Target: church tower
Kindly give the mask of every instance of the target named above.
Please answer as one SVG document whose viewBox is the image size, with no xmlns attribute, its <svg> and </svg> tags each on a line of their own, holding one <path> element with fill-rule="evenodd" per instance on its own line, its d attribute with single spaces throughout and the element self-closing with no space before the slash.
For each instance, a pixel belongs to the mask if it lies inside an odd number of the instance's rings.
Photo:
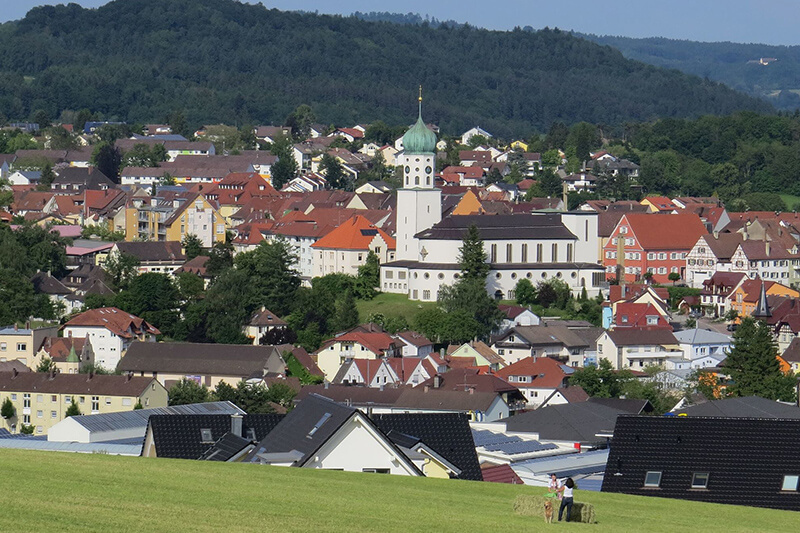
<svg viewBox="0 0 800 533">
<path fill-rule="evenodd" d="M 420 88 L 418 121 L 403 136 L 404 154 L 403 187 L 397 191 L 397 245 L 396 256 L 398 260 L 424 261 L 427 251 L 419 249 L 419 240 L 413 236 L 441 221 L 441 190 L 434 188 L 434 179 L 436 136 L 425 124 L 421 115 L 422 97 Z"/>
</svg>

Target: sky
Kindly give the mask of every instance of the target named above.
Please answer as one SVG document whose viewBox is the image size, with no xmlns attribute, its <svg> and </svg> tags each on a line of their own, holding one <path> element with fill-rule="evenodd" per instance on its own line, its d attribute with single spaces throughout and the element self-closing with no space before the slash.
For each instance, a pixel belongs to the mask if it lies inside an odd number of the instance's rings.
<svg viewBox="0 0 800 533">
<path fill-rule="evenodd" d="M 800 0 L 605 0 L 601 2 L 594 0 L 500 0 L 494 3 L 483 0 L 407 0 L 403 1 L 363 0 L 263 0 L 264 5 L 284 10 L 299 10 L 346 14 L 356 11 L 381 11 L 426 14 L 441 20 L 453 20 L 491 29 L 504 30 L 519 26 L 531 26 L 537 29 L 547 26 L 587 33 L 636 37 L 663 37 L 701 41 L 725 41 L 782 45 L 799 45 L 800 41 L 797 25 L 800 20 Z M 31 7 L 46 4 L 67 3 L 47 0 L 0 0 L 0 22 L 22 18 Z M 71 0 L 86 7 L 98 7 L 108 0 Z"/>
</svg>

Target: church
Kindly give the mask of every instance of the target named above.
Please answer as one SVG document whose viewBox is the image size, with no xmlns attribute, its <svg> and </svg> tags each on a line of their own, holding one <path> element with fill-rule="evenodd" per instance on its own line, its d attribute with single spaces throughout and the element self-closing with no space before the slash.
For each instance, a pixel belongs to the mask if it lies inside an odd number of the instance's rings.
<svg viewBox="0 0 800 533">
<path fill-rule="evenodd" d="M 564 212 L 539 212 L 505 215 L 466 215 L 442 217 L 442 191 L 436 188 L 434 179 L 436 136 L 423 122 L 420 96 L 418 121 L 403 136 L 404 156 L 403 188 L 397 190 L 396 260 L 381 265 L 380 288 L 383 292 L 405 294 L 412 300 L 436 301 L 440 286 L 454 284 L 460 276 L 459 252 L 464 236 L 471 225 L 475 225 L 480 233 L 491 269 L 486 282 L 487 293 L 498 299 L 514 299 L 515 286 L 520 279 L 526 278 L 535 284 L 555 277 L 566 282 L 577 296 L 585 288 L 590 298 L 597 295 L 605 281 L 604 268 L 599 264 L 598 223 L 597 213 L 580 211 Z"/>
</svg>

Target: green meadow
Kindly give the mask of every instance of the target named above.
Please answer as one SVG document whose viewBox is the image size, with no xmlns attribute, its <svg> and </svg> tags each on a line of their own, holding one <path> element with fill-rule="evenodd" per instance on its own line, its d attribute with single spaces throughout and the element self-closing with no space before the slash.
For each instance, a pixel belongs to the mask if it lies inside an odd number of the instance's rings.
<svg viewBox="0 0 800 533">
<path fill-rule="evenodd" d="M 678 531 L 794 531 L 800 518 L 799 513 L 590 492 L 576 490 L 576 500 L 594 504 L 598 524 L 545 524 L 542 519 L 515 515 L 512 502 L 521 494 L 542 494 L 545 490 L 526 486 L 351 473 L 253 465 L 12 450 L 0 450 L 0 532 L 220 532 L 340 532 L 351 531 L 392 532 L 441 531 L 445 532 L 536 531 Z"/>
</svg>

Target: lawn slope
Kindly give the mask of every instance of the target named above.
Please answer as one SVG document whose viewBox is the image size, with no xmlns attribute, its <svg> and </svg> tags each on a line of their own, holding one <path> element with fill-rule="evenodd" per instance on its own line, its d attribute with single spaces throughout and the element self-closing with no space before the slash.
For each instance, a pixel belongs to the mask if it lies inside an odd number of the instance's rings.
<svg viewBox="0 0 800 533">
<path fill-rule="evenodd" d="M 576 499 L 596 505 L 599 525 L 565 524 L 546 526 L 542 521 L 515 515 L 511 508 L 516 495 L 543 491 L 530 487 L 461 481 L 409 478 L 236 464 L 5 450 L 0 451 L 0 531 L 121 532 L 302 531 L 378 531 L 382 532 L 435 531 L 471 532 L 504 530 L 519 531 L 581 530 L 586 531 L 765 531 L 790 531 L 796 529 L 798 513 L 576 491 Z"/>
</svg>

